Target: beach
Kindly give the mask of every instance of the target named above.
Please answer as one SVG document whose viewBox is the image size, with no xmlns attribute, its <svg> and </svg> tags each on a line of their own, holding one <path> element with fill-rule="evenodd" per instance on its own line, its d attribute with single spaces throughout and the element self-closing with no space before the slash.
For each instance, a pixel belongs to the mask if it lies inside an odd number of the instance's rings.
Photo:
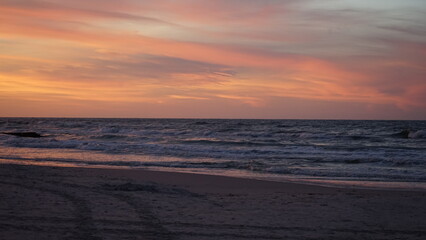
<svg viewBox="0 0 426 240">
<path fill-rule="evenodd" d="M 290 240 L 426 240 L 426 14 L 426 0 L 398 1 L 346 1 L 246 0 L 218 1 L 196 0 L 125 1 L 6 0 L 0 2 L 0 240 L 176 240 L 284 239 Z"/>
<path fill-rule="evenodd" d="M 424 239 L 426 235 L 426 191 L 364 189 L 326 187 L 293 183 L 284 183 L 218 176 L 133 169 L 68 168 L 26 165 L 2 164 L 0 168 L 0 238 L 5 240 L 14 239 Z"/>
</svg>

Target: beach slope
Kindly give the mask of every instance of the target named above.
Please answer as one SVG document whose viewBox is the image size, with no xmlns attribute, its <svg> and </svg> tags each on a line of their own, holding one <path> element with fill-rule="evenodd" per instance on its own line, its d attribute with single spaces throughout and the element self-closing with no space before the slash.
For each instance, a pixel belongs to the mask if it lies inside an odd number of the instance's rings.
<svg viewBox="0 0 426 240">
<path fill-rule="evenodd" d="M 426 239 L 426 192 L 412 191 L 347 189 L 262 181 L 215 176 L 138 170 L 45 167 L 1 164 L 0 169 L 0 239 L 202 239 Z"/>
</svg>

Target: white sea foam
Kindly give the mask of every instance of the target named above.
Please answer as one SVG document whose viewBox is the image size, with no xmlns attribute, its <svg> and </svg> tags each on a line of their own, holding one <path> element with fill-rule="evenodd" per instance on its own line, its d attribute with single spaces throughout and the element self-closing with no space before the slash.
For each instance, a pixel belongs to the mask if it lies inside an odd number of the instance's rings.
<svg viewBox="0 0 426 240">
<path fill-rule="evenodd" d="M 419 131 L 415 131 L 411 132 L 410 130 L 410 133 L 408 135 L 409 138 L 415 138 L 413 139 L 420 138 L 426 138 L 426 130 L 417 130 Z"/>
</svg>

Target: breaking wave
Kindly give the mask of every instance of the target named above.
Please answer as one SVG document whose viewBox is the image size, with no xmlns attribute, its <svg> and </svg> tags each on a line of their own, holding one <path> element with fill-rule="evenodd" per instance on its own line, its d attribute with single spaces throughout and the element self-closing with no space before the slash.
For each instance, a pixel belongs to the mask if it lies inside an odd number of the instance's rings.
<svg viewBox="0 0 426 240">
<path fill-rule="evenodd" d="M 180 119 L 50 119 L 0 118 L 0 132 L 17 133 L 38 133 L 42 138 L 32 138 L 27 134 L 0 134 L 0 159 L 14 159 L 18 161 L 33 161 L 93 166 L 150 167 L 181 169 L 193 169 L 206 171 L 215 170 L 235 170 L 259 173 L 324 178 L 340 178 L 364 180 L 379 179 L 383 181 L 389 180 L 408 181 L 426 181 L 426 121 L 319 121 L 297 120 L 220 120 L 210 119 L 202 120 Z M 53 157 L 49 155 L 58 152 L 62 154 L 68 153 L 70 157 Z M 43 152 L 39 157 L 35 152 Z M 173 161 L 164 160 L 172 157 Z"/>
</svg>

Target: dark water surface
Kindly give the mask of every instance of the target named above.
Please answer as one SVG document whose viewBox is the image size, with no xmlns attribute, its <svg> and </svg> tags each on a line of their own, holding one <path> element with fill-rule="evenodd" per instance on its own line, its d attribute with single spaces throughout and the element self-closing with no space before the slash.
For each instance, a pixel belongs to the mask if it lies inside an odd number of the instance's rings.
<svg viewBox="0 0 426 240">
<path fill-rule="evenodd" d="M 149 168 L 159 168 L 163 170 L 198 172 L 235 176 L 264 178 L 277 180 L 286 179 L 301 179 L 326 182 L 338 180 L 342 182 L 378 184 L 396 182 L 403 187 L 418 186 L 426 186 L 426 121 L 366 121 L 310 120 L 235 120 L 199 119 L 55 119 L 33 118 L 0 118 L 0 132 L 12 133 L 35 132 L 41 134 L 43 138 L 33 138 L 4 134 L 0 134 L 0 159 L 5 162 L 52 165 L 79 166 Z"/>
</svg>

